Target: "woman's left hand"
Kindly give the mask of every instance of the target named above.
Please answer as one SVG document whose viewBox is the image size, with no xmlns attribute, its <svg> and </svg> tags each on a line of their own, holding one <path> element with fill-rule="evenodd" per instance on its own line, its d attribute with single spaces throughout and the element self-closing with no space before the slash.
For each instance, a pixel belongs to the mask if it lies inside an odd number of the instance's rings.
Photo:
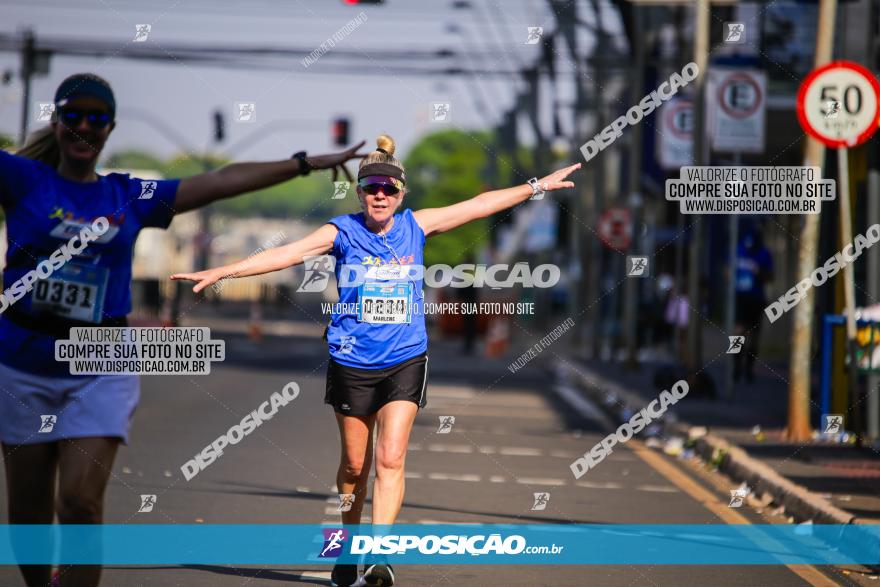
<svg viewBox="0 0 880 587">
<path fill-rule="evenodd" d="M 581 168 L 581 162 L 573 165 L 563 168 L 552 173 L 539 180 L 540 187 L 545 191 L 553 191 L 561 189 L 572 188 L 575 186 L 574 182 L 564 180 L 573 172 Z"/>
<path fill-rule="evenodd" d="M 366 153 L 360 154 L 356 151 L 365 145 L 366 141 L 361 141 L 360 143 L 342 152 L 320 155 L 308 156 L 308 162 L 313 169 L 333 169 L 332 181 L 336 182 L 338 175 L 338 170 L 342 169 L 349 182 L 354 182 L 354 179 L 344 164 L 351 159 L 356 159 L 366 157 Z"/>
</svg>

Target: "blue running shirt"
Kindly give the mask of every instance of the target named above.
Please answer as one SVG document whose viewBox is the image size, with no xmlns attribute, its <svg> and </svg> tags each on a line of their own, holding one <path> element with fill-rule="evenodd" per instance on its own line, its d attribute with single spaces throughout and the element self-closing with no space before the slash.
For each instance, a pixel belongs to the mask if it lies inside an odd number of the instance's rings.
<svg viewBox="0 0 880 587">
<path fill-rule="evenodd" d="M 3 288 L 7 289 L 96 219 L 103 216 L 109 220 L 109 230 L 52 274 L 45 283 L 35 282 L 32 290 L 14 303 L 14 309 L 30 313 L 42 310 L 65 317 L 95 323 L 107 318 L 123 317 L 131 311 L 131 295 L 132 261 L 136 239 L 141 229 L 147 227 L 167 228 L 174 215 L 174 201 L 180 180 L 141 180 L 117 173 L 101 176 L 97 182 L 84 183 L 68 180 L 43 163 L 0 151 L 0 203 L 5 211 L 8 247 L 3 275 Z M 44 375 L 70 376 L 68 363 L 54 361 L 54 338 L 16 325 L 0 316 L 0 362 L 16 369 Z"/>
<path fill-rule="evenodd" d="M 358 312 L 332 313 L 327 335 L 331 357 L 342 365 L 368 369 L 378 369 L 393 366 L 427 352 L 427 338 L 424 318 L 423 267 L 424 233 L 410 209 L 394 215 L 393 227 L 384 238 L 368 230 L 362 213 L 339 216 L 328 221 L 339 229 L 331 254 L 337 259 L 335 271 L 339 293 L 339 304 L 351 308 L 360 301 Z M 352 266 L 357 266 L 358 270 L 352 272 Z"/>
</svg>

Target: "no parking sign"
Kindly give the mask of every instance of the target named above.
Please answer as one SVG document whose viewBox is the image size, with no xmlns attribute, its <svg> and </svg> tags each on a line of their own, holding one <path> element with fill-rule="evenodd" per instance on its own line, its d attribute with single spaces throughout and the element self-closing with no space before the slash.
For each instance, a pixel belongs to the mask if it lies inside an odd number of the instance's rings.
<svg viewBox="0 0 880 587">
<path fill-rule="evenodd" d="M 664 170 L 677 170 L 682 166 L 693 164 L 693 103 L 689 97 L 677 96 L 670 99 L 660 107 L 658 116 L 660 120 L 660 135 L 656 144 L 658 161 Z"/>
<path fill-rule="evenodd" d="M 713 150 L 721 152 L 761 153 L 764 149 L 765 135 L 766 90 L 766 75 L 762 71 L 754 69 L 714 67 L 709 70 L 707 95 L 709 118 L 708 122 Z"/>
</svg>

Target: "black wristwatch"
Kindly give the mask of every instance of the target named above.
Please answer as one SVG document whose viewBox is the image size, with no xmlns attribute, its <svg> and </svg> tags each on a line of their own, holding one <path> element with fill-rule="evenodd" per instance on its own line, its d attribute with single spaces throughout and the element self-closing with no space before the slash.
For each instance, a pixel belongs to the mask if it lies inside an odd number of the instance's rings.
<svg viewBox="0 0 880 587">
<path fill-rule="evenodd" d="M 295 159 L 299 162 L 300 170 L 300 175 L 305 176 L 309 174 L 312 168 L 307 159 L 306 151 L 301 151 L 292 155 L 291 159 Z"/>
</svg>

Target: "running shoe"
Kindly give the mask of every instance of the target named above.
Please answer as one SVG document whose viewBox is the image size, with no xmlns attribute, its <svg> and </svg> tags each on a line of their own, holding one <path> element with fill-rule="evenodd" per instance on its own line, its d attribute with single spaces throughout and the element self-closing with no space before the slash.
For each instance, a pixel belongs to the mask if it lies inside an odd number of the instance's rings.
<svg viewBox="0 0 880 587">
<path fill-rule="evenodd" d="M 331 573 L 331 582 L 334 587 L 349 587 L 355 584 L 358 579 L 358 568 L 356 564 L 336 564 Z"/>
<path fill-rule="evenodd" d="M 391 564 L 377 564 L 369 565 L 365 570 L 363 577 L 366 585 L 372 587 L 388 587 L 394 585 L 394 573 Z"/>
</svg>

